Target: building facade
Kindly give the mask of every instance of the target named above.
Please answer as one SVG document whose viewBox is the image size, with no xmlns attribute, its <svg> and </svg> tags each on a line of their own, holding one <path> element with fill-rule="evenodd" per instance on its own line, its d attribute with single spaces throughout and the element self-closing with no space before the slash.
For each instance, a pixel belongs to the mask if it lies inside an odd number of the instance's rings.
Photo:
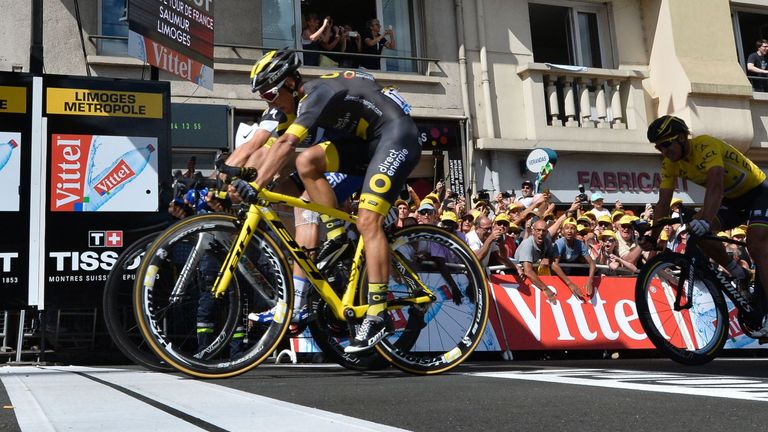
<svg viewBox="0 0 768 432">
<path fill-rule="evenodd" d="M 161 72 L 160 79 L 171 81 L 173 103 L 222 105 L 230 107 L 229 141 L 239 121 L 253 120 L 267 106 L 251 93 L 248 80 L 249 69 L 265 48 L 302 47 L 302 20 L 312 14 L 329 17 L 362 33 L 369 18 L 378 18 L 384 27 L 393 26 L 396 49 L 385 49 L 374 75 L 383 84 L 397 86 L 412 108 L 412 114 L 422 130 L 424 156 L 414 175 L 426 185 L 439 178 L 450 178 L 454 187 L 495 192 L 518 188 L 522 180 L 536 177 L 524 165 L 532 148 L 554 148 L 560 159 L 545 185 L 561 203 L 573 200 L 579 183 L 589 191 L 600 191 L 609 203 L 618 198 L 627 205 L 655 202 L 660 156 L 645 138 L 647 124 L 660 114 L 674 114 L 686 120 L 695 134 L 710 134 L 723 138 L 763 166 L 768 166 L 768 93 L 758 91 L 761 79 L 750 80 L 745 73 L 746 60 L 759 39 L 768 38 L 768 1 L 688 0 L 619 0 L 597 1 L 545 0 L 328 0 L 215 0 L 215 83 L 212 91 Z M 43 0 L 44 64 L 46 73 L 148 79 L 149 67 L 126 55 L 125 0 Z M 31 18 L 30 0 L 0 1 L 0 35 L 5 42 L 0 50 L 0 70 L 28 71 Z M 339 70 L 331 59 L 300 70 L 309 79 Z M 702 203 L 704 190 L 694 185 L 679 184 L 679 194 L 687 202 Z"/>
</svg>

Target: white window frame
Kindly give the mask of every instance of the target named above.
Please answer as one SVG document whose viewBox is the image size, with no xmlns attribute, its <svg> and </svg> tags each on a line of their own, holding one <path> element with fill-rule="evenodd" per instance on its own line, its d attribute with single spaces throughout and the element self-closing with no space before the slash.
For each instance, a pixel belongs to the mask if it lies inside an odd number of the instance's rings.
<svg viewBox="0 0 768 432">
<path fill-rule="evenodd" d="M 602 68 L 609 69 L 615 69 L 613 46 L 615 45 L 613 40 L 611 23 L 609 19 L 609 4 L 603 3 L 598 4 L 583 2 L 556 0 L 536 0 L 528 3 L 563 7 L 569 9 L 569 16 L 571 32 L 570 37 L 570 42 L 574 45 L 570 48 L 575 59 L 575 66 L 583 65 L 584 61 L 579 37 L 580 33 L 578 15 L 580 13 L 588 13 L 595 14 L 597 18 L 598 38 L 600 53 L 602 61 Z"/>
<path fill-rule="evenodd" d="M 421 26 L 418 24 L 422 22 L 423 0 L 414 0 L 411 10 L 411 23 L 414 29 L 412 36 L 415 49 L 414 56 L 418 56 L 422 49 L 423 38 Z M 296 24 L 295 45 L 295 49 L 302 49 L 301 40 L 302 35 L 301 22 L 301 2 L 294 0 L 294 19 Z M 380 20 L 384 15 L 384 11 L 383 2 L 386 0 L 375 0 L 376 15 Z M 387 65 L 386 59 L 381 59 L 381 71 L 386 71 Z M 423 68 L 419 62 L 414 72 L 420 72 Z M 395 42 L 398 44 L 402 43 L 399 39 Z"/>
<path fill-rule="evenodd" d="M 768 8 L 753 8 L 737 6 L 731 6 L 731 16 L 733 28 L 735 46 L 737 53 L 738 60 L 743 70 L 746 71 L 746 63 L 747 59 L 744 55 L 744 42 L 741 37 L 741 31 L 738 13 L 741 12 L 764 15 L 768 18 Z M 750 53 L 755 51 L 754 42 L 754 41 L 746 41 L 749 45 L 749 51 Z"/>
</svg>

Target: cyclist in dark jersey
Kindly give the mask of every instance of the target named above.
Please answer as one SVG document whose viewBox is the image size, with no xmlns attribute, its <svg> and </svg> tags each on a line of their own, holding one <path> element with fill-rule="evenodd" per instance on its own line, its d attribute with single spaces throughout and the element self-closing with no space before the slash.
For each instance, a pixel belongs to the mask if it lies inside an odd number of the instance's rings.
<svg viewBox="0 0 768 432">
<path fill-rule="evenodd" d="M 665 115 L 653 121 L 647 130 L 647 137 L 663 155 L 658 203 L 654 208 L 654 222 L 667 217 L 677 178 L 685 178 L 707 188 L 702 209 L 688 225 L 689 230 L 698 235 L 730 229 L 747 222 L 747 247 L 757 269 L 762 287 L 768 299 L 768 181 L 764 172 L 734 147 L 712 136 L 702 135 L 691 138 L 689 128 L 681 118 Z M 736 262 L 729 258 L 722 242 L 707 240 L 700 243 L 704 252 L 726 269 L 742 288 L 746 288 L 750 276 Z M 768 314 L 763 319 L 761 332 L 763 336 L 768 336 Z M 649 250 L 653 245 L 641 240 L 640 246 Z"/>
<path fill-rule="evenodd" d="M 377 85 L 371 76 L 357 71 L 347 71 L 329 74 L 310 82 L 304 83 L 298 71 L 301 62 L 294 50 L 268 52 L 254 67 L 252 90 L 283 112 L 296 115 L 296 119 L 270 149 L 256 181 L 252 183 L 238 182 L 238 192 L 246 199 L 254 199 L 258 190 L 266 185 L 313 127 L 320 127 L 335 133 L 346 134 L 354 138 L 310 147 L 297 158 L 297 168 L 308 193 L 313 201 L 332 208 L 337 202 L 323 173 L 330 171 L 365 176 L 358 212 L 357 227 L 365 244 L 365 257 L 368 267 L 369 311 L 347 351 L 354 352 L 368 349 L 383 339 L 391 327 L 385 310 L 389 267 L 389 248 L 382 224 L 384 218 L 421 155 L 421 145 L 418 139 L 418 130 L 409 115 L 409 106 L 394 92 L 389 92 Z"/>
</svg>

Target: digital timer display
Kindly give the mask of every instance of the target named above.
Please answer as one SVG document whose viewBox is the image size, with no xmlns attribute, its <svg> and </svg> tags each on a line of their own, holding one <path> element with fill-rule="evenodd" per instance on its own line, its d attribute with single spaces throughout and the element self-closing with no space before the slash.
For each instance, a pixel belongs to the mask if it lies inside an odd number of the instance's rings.
<svg viewBox="0 0 768 432">
<path fill-rule="evenodd" d="M 186 148 L 218 148 L 229 147 L 228 123 L 229 107 L 225 105 L 197 104 L 191 104 L 171 103 L 171 121 L 170 125 L 172 146 Z"/>
</svg>

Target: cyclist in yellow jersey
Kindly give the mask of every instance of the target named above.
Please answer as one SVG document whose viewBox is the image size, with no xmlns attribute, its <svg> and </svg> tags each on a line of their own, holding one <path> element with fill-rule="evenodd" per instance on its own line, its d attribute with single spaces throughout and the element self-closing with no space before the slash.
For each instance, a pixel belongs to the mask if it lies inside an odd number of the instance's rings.
<svg viewBox="0 0 768 432">
<path fill-rule="evenodd" d="M 657 119 L 649 125 L 647 137 L 663 155 L 659 199 L 654 210 L 654 222 L 667 217 L 677 177 L 685 178 L 706 188 L 704 203 L 701 210 L 689 224 L 689 230 L 698 235 L 730 229 L 748 222 L 747 247 L 757 269 L 764 292 L 768 299 L 768 184 L 765 173 L 735 148 L 721 140 L 705 135 L 691 138 L 689 129 L 681 118 L 666 115 Z M 728 257 L 723 243 L 711 240 L 701 242 L 702 249 L 713 259 L 727 270 L 742 287 L 749 283 L 749 276 L 742 267 Z M 768 316 L 763 318 L 762 335 L 768 335 Z M 649 242 L 642 242 L 641 246 L 645 249 L 653 247 Z"/>
</svg>

